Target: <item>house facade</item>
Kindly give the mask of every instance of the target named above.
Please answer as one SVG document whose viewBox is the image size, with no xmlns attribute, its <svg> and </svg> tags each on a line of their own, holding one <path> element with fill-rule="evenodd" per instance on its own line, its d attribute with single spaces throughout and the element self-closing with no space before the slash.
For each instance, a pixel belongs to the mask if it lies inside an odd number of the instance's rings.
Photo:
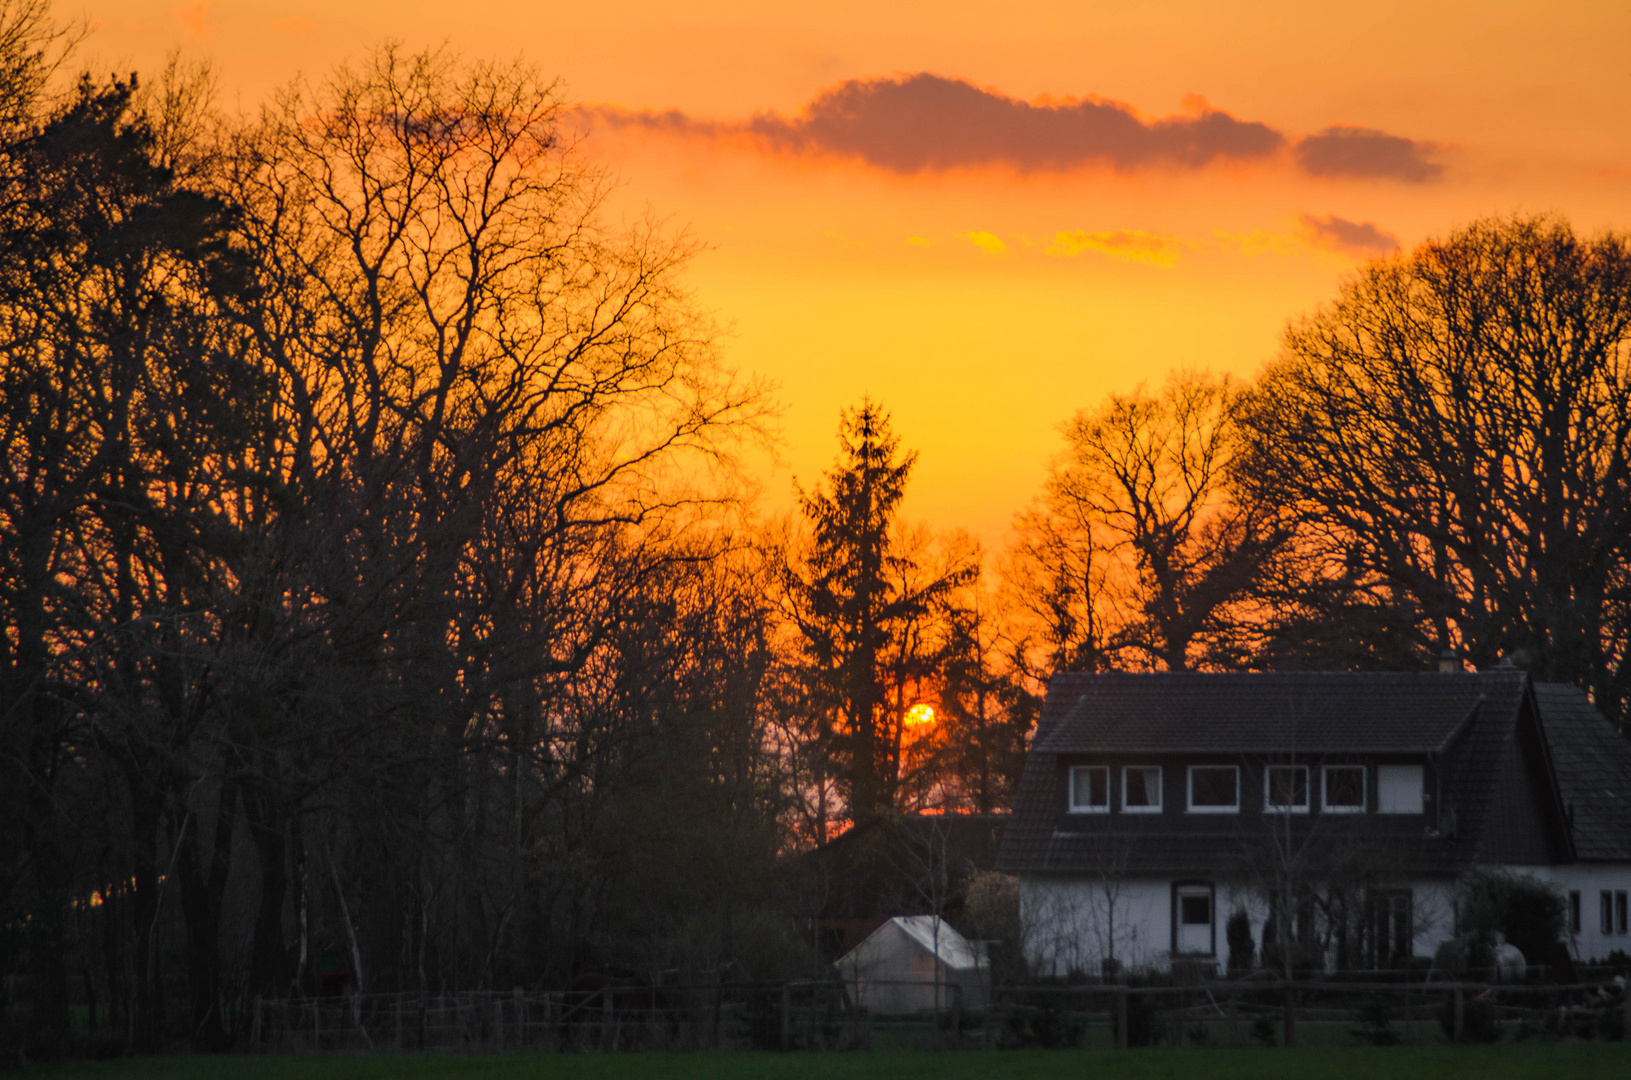
<svg viewBox="0 0 1631 1080">
<path fill-rule="evenodd" d="M 1229 960 L 1228 922 L 1243 913 L 1258 960 L 1277 962 L 1291 949 L 1299 963 L 1349 968 L 1390 967 L 1429 957 L 1457 932 L 1456 895 L 1464 876 L 1482 869 L 1524 874 L 1552 885 L 1565 899 L 1571 956 L 1584 961 L 1631 948 L 1626 906 L 1631 887 L 1631 747 L 1574 687 L 1534 683 L 1520 670 L 1473 673 L 1061 674 L 1052 680 L 996 868 L 1019 877 L 1026 958 L 1038 974 L 1100 973 L 1110 966 L 1223 968 Z"/>
</svg>

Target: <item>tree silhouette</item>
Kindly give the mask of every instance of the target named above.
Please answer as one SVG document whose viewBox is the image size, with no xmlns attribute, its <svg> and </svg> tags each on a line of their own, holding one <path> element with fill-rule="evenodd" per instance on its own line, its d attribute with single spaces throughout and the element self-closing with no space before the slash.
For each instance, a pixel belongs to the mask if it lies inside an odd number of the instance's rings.
<svg viewBox="0 0 1631 1080">
<path fill-rule="evenodd" d="M 813 536 L 806 558 L 788 565 L 784 574 L 790 615 L 797 628 L 816 707 L 825 726 L 816 738 L 829 743 L 849 816 L 859 823 L 895 805 L 901 769 L 901 731 L 906 706 L 904 687 L 933 673 L 938 645 L 925 630 L 956 589 L 973 581 L 978 567 L 965 560 L 928 571 L 902 544 L 893 526 L 916 455 L 901 453 L 885 412 L 868 399 L 842 415 L 839 459 L 821 488 L 800 494 L 800 504 Z"/>
<path fill-rule="evenodd" d="M 1337 624 L 1353 612 L 1397 642 L 1396 651 L 1424 667 L 1444 648 L 1460 649 L 1481 668 L 1522 649 L 1540 677 L 1583 684 L 1609 716 L 1622 717 L 1631 680 L 1626 637 L 1631 539 L 1631 238 L 1612 233 L 1584 240 L 1558 219 L 1484 220 L 1404 257 L 1373 263 L 1343 287 L 1339 300 L 1289 328 L 1282 356 L 1253 392 L 1243 421 L 1250 434 L 1249 466 L 1239 472 L 1248 489 L 1286 504 L 1300 521 L 1297 549 L 1305 587 L 1291 589 L 1278 606 L 1298 618 L 1280 633 L 1293 638 L 1308 622 Z M 1383 634 L 1349 634 L 1373 642 Z"/>
<path fill-rule="evenodd" d="M 1051 470 L 1042 506 L 1022 520 L 1021 538 L 1010 564 L 1010 582 L 1054 663 L 1084 670 L 1145 665 L 1183 671 L 1198 662 L 1229 663 L 1235 656 L 1242 615 L 1239 609 L 1259 571 L 1289 535 L 1274 503 L 1232 483 L 1238 445 L 1236 426 L 1241 391 L 1229 381 L 1177 372 L 1157 394 L 1112 395 L 1099 410 L 1081 412 L 1063 427 L 1067 448 Z"/>
</svg>

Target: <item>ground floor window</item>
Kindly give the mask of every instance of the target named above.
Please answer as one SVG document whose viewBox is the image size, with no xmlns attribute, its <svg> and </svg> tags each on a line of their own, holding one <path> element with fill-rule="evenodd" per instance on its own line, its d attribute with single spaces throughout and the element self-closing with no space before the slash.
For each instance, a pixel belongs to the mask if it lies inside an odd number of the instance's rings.
<svg viewBox="0 0 1631 1080">
<path fill-rule="evenodd" d="M 1620 890 L 1615 893 L 1615 928 L 1617 933 L 1623 935 L 1628 933 L 1628 908 L 1628 891 Z"/>
<path fill-rule="evenodd" d="M 1368 896 L 1374 964 L 1379 968 L 1401 966 L 1413 955 L 1413 906 L 1411 890 L 1406 889 L 1371 890 Z"/>
<path fill-rule="evenodd" d="M 1613 893 L 1609 890 L 1601 890 L 1600 895 L 1600 928 L 1603 935 L 1610 935 L 1614 932 L 1613 905 Z"/>
<path fill-rule="evenodd" d="M 1178 955 L 1215 955 L 1215 889 L 1211 883 L 1194 882 L 1174 885 L 1173 954 Z"/>
<path fill-rule="evenodd" d="M 1573 890 L 1568 893 L 1569 907 L 1569 929 L 1571 934 L 1580 934 L 1582 927 L 1582 914 L 1581 893 L 1577 890 Z"/>
</svg>

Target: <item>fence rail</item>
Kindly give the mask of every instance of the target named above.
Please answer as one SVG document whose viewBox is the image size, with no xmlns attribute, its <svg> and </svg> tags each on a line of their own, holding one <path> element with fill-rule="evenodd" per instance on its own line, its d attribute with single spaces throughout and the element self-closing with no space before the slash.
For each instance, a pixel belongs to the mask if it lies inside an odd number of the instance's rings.
<svg viewBox="0 0 1631 1080">
<path fill-rule="evenodd" d="M 1625 1039 L 1631 1031 L 1631 1000 L 1623 981 L 1502 985 L 1476 982 L 1280 981 L 1253 979 L 1166 985 L 1085 984 L 993 987 L 985 1008 L 964 1010 L 957 986 L 942 984 L 944 1007 L 905 1016 L 880 1016 L 856 1006 L 857 995 L 840 981 L 674 986 L 608 986 L 591 990 L 381 994 L 255 1001 L 248 1035 L 253 1051 L 580 1051 L 1010 1047 L 1301 1044 L 1309 1045 L 1406 1044 L 1541 1037 Z"/>
</svg>

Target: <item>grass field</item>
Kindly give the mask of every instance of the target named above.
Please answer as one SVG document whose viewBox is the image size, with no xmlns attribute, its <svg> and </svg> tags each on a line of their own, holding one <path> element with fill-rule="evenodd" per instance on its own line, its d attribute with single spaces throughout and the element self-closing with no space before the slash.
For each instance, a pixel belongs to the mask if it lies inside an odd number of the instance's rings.
<svg viewBox="0 0 1631 1080">
<path fill-rule="evenodd" d="M 1584 1080 L 1631 1078 L 1631 1043 L 1527 1043 L 1485 1047 L 1428 1047 L 1375 1049 L 1052 1051 L 917 1053 L 738 1053 L 462 1056 L 370 1055 L 254 1056 L 182 1056 L 35 1066 L 22 1075 L 63 1080 L 476 1080 L 832 1080 L 1259 1080 L 1438 1080 L 1528 1078 Z"/>
</svg>

